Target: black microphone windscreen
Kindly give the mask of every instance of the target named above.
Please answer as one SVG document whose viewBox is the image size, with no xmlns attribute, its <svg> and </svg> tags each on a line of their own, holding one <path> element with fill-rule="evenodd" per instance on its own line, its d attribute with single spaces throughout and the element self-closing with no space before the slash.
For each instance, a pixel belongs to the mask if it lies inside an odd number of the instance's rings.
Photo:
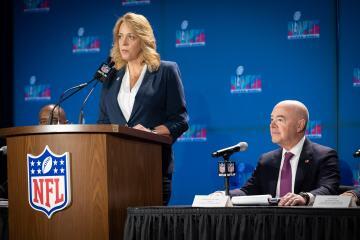
<svg viewBox="0 0 360 240">
<path fill-rule="evenodd" d="M 247 150 L 248 146 L 249 145 L 245 142 L 239 142 L 239 143 L 233 146 L 216 151 L 211 154 L 213 158 L 214 157 L 218 157 L 226 155 L 230 155 L 234 153 L 235 152 L 243 151 Z"/>
<path fill-rule="evenodd" d="M 355 158 L 359 158 L 360 156 L 360 149 L 358 149 L 358 150 L 354 152 L 353 157 Z"/>
<path fill-rule="evenodd" d="M 94 75 L 94 78 L 102 82 L 104 82 L 109 78 L 111 78 L 114 72 L 114 67 L 113 69 L 114 63 L 115 62 L 109 62 L 111 63 L 105 62 L 103 63 L 102 63 Z"/>
</svg>

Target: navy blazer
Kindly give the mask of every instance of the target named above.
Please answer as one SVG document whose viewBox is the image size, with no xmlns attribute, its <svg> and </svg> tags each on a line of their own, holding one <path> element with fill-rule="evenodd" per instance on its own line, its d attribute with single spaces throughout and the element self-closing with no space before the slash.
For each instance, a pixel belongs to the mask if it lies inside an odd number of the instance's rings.
<svg viewBox="0 0 360 240">
<path fill-rule="evenodd" d="M 184 132 L 188 129 L 188 117 L 187 113 L 183 87 L 180 76 L 180 73 L 177 64 L 173 62 L 161 61 L 159 69 L 153 72 L 146 71 L 143 81 L 135 98 L 133 109 L 128 122 L 125 119 L 119 106 L 117 98 L 125 71 L 125 67 L 119 70 L 113 80 L 104 83 L 101 95 L 100 106 L 100 115 L 98 121 L 101 124 L 117 124 L 132 127 L 140 123 L 145 127 L 150 129 L 163 124 L 168 128 L 174 141 Z"/>
<path fill-rule="evenodd" d="M 301 152 L 299 160 L 295 180 L 294 193 L 309 192 L 314 195 L 330 195 L 337 194 L 340 180 L 340 176 L 338 158 L 336 151 L 330 148 L 314 143 L 307 139 L 306 138 Z M 282 148 L 266 153 L 261 156 L 256 168 L 252 175 L 244 186 L 239 189 L 232 190 L 230 195 L 253 195 L 270 194 L 274 197 L 276 195 L 276 191 L 282 155 Z"/>
<path fill-rule="evenodd" d="M 124 117 L 120 108 L 117 98 L 125 71 L 125 67 L 119 70 L 114 78 L 108 81 L 104 82 L 100 100 L 100 115 L 97 122 L 100 124 L 117 124 L 131 127 L 140 124 L 147 128 L 152 129 L 157 126 L 164 125 L 169 129 L 173 142 L 184 132 L 188 129 L 188 115 L 187 113 L 183 86 L 181 81 L 179 68 L 175 62 L 161 61 L 159 69 L 155 71 L 151 72 L 147 70 L 136 96 L 132 112 L 128 122 Z M 171 153 L 164 153 L 163 151 L 165 162 L 163 165 L 163 171 L 172 172 L 172 158 Z"/>
</svg>

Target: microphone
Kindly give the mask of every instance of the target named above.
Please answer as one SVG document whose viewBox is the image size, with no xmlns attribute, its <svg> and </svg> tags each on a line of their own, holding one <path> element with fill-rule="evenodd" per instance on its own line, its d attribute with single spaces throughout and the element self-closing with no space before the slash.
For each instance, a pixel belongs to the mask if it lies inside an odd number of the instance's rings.
<svg viewBox="0 0 360 240">
<path fill-rule="evenodd" d="M 113 75 L 116 71 L 116 70 L 114 67 L 115 64 L 112 60 L 111 62 L 111 57 L 108 57 L 106 62 L 103 62 L 95 73 L 93 78 L 98 80 L 102 82 L 104 82 L 108 79 L 111 79 Z"/>
<path fill-rule="evenodd" d="M 358 150 L 354 152 L 353 157 L 355 158 L 359 158 L 360 156 L 360 149 L 358 149 Z"/>
<path fill-rule="evenodd" d="M 0 151 L 3 155 L 7 155 L 7 146 L 2 146 L 0 149 Z"/>
<path fill-rule="evenodd" d="M 94 75 L 94 79 L 96 79 L 98 80 L 93 86 L 85 98 L 81 106 L 79 114 L 79 124 L 83 124 L 85 123 L 84 118 L 84 114 L 83 110 L 90 96 L 93 92 L 99 82 L 99 81 L 104 82 L 108 80 L 108 79 L 112 79 L 114 74 L 115 74 L 116 70 L 114 67 L 115 64 L 112 60 L 111 62 L 111 57 L 108 57 L 106 62 L 102 63 Z"/>
<path fill-rule="evenodd" d="M 112 67 L 116 64 L 112 61 L 111 62 L 111 57 L 108 57 L 106 62 L 104 62 L 101 64 L 91 80 L 85 83 L 82 83 L 65 90 L 61 95 L 58 101 L 55 105 L 50 114 L 48 120 L 48 125 L 52 125 L 53 118 L 55 109 L 60 106 L 60 104 L 81 90 L 87 86 L 92 82 L 96 80 L 103 82 L 107 80 L 109 78 L 114 74 L 116 70 Z M 65 96 L 66 92 L 67 93 L 71 92 L 69 95 Z M 96 85 L 95 83 L 94 88 Z M 92 92 L 91 90 L 90 95 Z"/>
<path fill-rule="evenodd" d="M 235 152 L 243 151 L 247 150 L 248 146 L 249 145 L 245 142 L 239 142 L 239 143 L 233 146 L 216 151 L 211 154 L 213 156 L 211 157 L 216 157 L 225 156 L 225 155 L 229 156 Z"/>
</svg>

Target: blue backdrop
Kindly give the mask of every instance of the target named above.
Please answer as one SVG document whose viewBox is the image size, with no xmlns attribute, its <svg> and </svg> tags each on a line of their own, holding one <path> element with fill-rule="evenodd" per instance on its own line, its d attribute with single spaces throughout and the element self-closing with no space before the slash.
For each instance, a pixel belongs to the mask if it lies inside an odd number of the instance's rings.
<svg viewBox="0 0 360 240">
<path fill-rule="evenodd" d="M 359 162 L 352 158 L 352 152 L 359 147 L 360 115 L 358 104 L 360 97 L 360 68 L 359 53 L 360 31 L 358 27 L 360 3 L 356 1 L 313 0 L 295 1 L 283 0 L 276 3 L 267 0 L 237 1 L 226 0 L 216 3 L 209 1 L 167 1 L 163 0 L 136 1 L 93 0 L 89 1 L 36 1 L 16 1 L 14 12 L 14 30 L 15 126 L 38 124 L 38 111 L 44 105 L 56 102 L 62 92 L 67 88 L 90 79 L 98 66 L 108 55 L 112 42 L 112 28 L 118 17 L 129 11 L 145 15 L 152 24 L 162 59 L 176 61 L 180 66 L 190 118 L 190 129 L 175 144 L 175 170 L 173 188 L 172 204 L 190 204 L 195 194 L 206 194 L 223 187 L 223 179 L 217 176 L 217 161 L 209 156 L 212 151 L 243 141 L 249 142 L 249 150 L 232 156 L 238 167 L 238 176 L 232 179 L 232 184 L 241 185 L 250 174 L 260 153 L 277 148 L 271 141 L 268 128 L 272 106 L 284 99 L 298 99 L 308 106 L 311 120 L 308 129 L 308 136 L 314 141 L 337 149 L 343 164 L 343 182 L 349 184 L 357 184 L 359 180 Z M 87 92 L 83 91 L 62 105 L 70 121 L 76 124 L 80 107 Z M 86 123 L 95 123 L 97 118 L 100 85 L 84 110 Z M 337 27 L 339 21 L 339 33 Z"/>
</svg>

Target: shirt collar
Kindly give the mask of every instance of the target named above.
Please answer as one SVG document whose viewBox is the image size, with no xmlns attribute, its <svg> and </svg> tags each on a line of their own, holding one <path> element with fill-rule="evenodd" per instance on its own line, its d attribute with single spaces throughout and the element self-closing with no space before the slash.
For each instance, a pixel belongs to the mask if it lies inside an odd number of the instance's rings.
<svg viewBox="0 0 360 240">
<path fill-rule="evenodd" d="M 303 145 L 305 141 L 305 136 L 303 136 L 303 138 L 292 148 L 288 151 L 287 150 L 283 148 L 282 153 L 283 156 L 286 152 L 290 152 L 294 154 L 295 155 L 300 155 L 301 151 L 302 151 Z"/>
<path fill-rule="evenodd" d="M 144 65 L 142 69 L 139 77 L 137 81 L 133 87 L 133 88 L 137 88 L 140 86 L 142 82 L 144 77 L 147 70 L 147 64 L 144 64 Z M 128 66 L 126 66 L 126 70 L 123 78 L 123 82 L 125 85 L 125 89 L 129 91 L 130 91 L 130 79 L 129 70 Z M 124 80 L 125 78 L 125 82 Z"/>
</svg>

